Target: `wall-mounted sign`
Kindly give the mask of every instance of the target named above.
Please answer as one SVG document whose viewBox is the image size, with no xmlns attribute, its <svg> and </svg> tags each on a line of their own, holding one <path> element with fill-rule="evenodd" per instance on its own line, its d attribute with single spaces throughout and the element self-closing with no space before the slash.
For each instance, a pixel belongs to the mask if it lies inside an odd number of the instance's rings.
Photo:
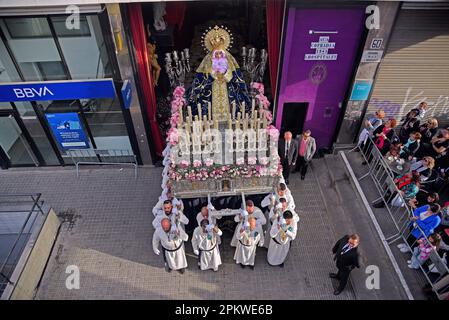
<svg viewBox="0 0 449 320">
<path fill-rule="evenodd" d="M 361 62 L 380 62 L 382 58 L 383 52 L 383 50 L 364 50 L 362 55 Z"/>
<path fill-rule="evenodd" d="M 89 144 L 86 136 L 83 130 L 79 117 L 77 113 L 71 112 L 73 113 L 64 113 L 46 114 L 46 117 L 54 135 L 58 143 L 63 150 L 72 149 L 82 149 L 89 148 Z"/>
<path fill-rule="evenodd" d="M 128 110 L 131 104 L 132 96 L 132 88 L 131 83 L 129 80 L 125 80 L 121 89 L 122 99 L 123 97 L 124 107 Z"/>
<path fill-rule="evenodd" d="M 338 54 L 330 54 L 329 51 L 331 49 L 335 49 L 335 42 L 329 42 L 330 38 L 329 36 L 320 36 L 318 42 L 312 42 L 310 47 L 311 49 L 315 49 L 315 53 L 311 54 L 305 54 L 304 60 L 337 60 L 337 58 Z"/>
<path fill-rule="evenodd" d="M 351 93 L 350 100 L 359 100 L 357 101 L 367 100 L 369 96 L 371 90 L 372 84 L 372 80 L 355 80 L 355 82 Z"/>
<path fill-rule="evenodd" d="M 375 38 L 371 41 L 370 48 L 372 50 L 380 49 L 382 48 L 383 38 Z"/>
<path fill-rule="evenodd" d="M 80 81 L 76 80 L 47 82 L 28 82 L 18 83 L 0 84 L 0 102 L 26 101 L 47 100 L 64 100 L 102 98 L 114 98 L 116 94 L 114 84 L 112 79 L 96 79 L 94 80 L 84 80 Z"/>
</svg>

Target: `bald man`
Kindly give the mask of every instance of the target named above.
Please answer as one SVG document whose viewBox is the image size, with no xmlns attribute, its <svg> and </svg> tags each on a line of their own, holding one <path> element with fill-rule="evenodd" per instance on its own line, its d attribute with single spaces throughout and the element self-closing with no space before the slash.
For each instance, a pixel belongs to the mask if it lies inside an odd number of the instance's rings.
<svg viewBox="0 0 449 320">
<path fill-rule="evenodd" d="M 296 140 L 292 140 L 292 134 L 289 130 L 284 133 L 284 138 L 279 140 L 278 147 L 278 151 L 283 169 L 283 176 L 287 185 L 289 184 L 289 178 L 290 172 L 292 167 L 296 165 L 296 162 L 298 154 L 298 146 Z"/>
<path fill-rule="evenodd" d="M 184 273 L 187 263 L 184 246 L 184 242 L 188 240 L 188 236 L 182 228 L 172 223 L 169 218 L 163 218 L 161 221 L 160 226 L 154 231 L 152 244 L 154 253 L 157 255 L 161 254 L 158 248 L 161 245 L 165 268 L 166 272 L 171 272 L 171 270 L 177 270 L 182 274 Z"/>
<path fill-rule="evenodd" d="M 252 217 L 256 219 L 258 226 L 262 226 L 266 224 L 267 221 L 265 216 L 261 210 L 257 207 L 255 206 L 253 201 L 251 200 L 247 200 L 245 210 L 242 210 L 242 213 L 234 217 L 234 221 L 238 223 L 238 224 L 236 228 L 232 239 L 231 240 L 231 246 L 235 247 L 236 246 L 237 246 L 238 241 L 237 237 L 240 229 L 245 221 Z"/>
<path fill-rule="evenodd" d="M 240 229 L 237 237 L 238 241 L 236 249 L 234 256 L 234 260 L 243 268 L 247 266 L 254 270 L 254 264 L 257 246 L 263 246 L 263 242 L 264 240 L 263 235 L 262 228 L 256 224 L 256 220 L 254 217 L 250 217 L 243 225 L 244 226 Z"/>
</svg>

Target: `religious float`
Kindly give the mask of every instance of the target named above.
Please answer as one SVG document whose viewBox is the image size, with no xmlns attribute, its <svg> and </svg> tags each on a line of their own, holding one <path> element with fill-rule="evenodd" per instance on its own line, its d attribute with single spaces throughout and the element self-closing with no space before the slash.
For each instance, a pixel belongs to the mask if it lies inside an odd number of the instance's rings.
<svg viewBox="0 0 449 320">
<path fill-rule="evenodd" d="M 269 109 L 269 102 L 264 94 L 264 86 L 259 82 L 252 82 L 247 86 L 238 63 L 228 50 L 233 38 L 227 28 L 215 26 L 203 34 L 203 43 L 207 53 L 197 69 L 190 88 L 185 90 L 183 86 L 178 86 L 174 89 L 171 105 L 172 113 L 163 163 L 162 199 L 169 192 L 178 199 L 207 197 L 210 201 L 210 197 L 242 196 L 244 201 L 245 195 L 261 195 L 273 192 L 282 178 L 282 170 L 278 153 L 279 132 L 272 124 L 272 115 Z M 254 59 L 254 49 L 242 48 L 243 65 L 248 65 L 246 60 Z M 266 63 L 266 50 L 261 50 L 262 62 Z"/>
</svg>

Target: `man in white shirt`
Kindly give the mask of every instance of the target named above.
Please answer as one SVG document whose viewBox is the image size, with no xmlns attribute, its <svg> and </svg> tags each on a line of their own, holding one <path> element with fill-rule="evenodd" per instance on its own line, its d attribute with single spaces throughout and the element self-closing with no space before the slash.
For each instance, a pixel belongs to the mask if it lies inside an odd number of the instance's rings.
<svg viewBox="0 0 449 320">
<path fill-rule="evenodd" d="M 171 272 L 171 270 L 178 270 L 182 275 L 187 267 L 187 263 L 184 246 L 184 242 L 188 240 L 188 236 L 183 229 L 171 223 L 169 218 L 162 219 L 159 227 L 157 227 L 153 235 L 153 239 L 152 244 L 154 253 L 159 256 L 160 252 L 158 248 L 160 243 L 162 251 L 166 272 Z"/>
<path fill-rule="evenodd" d="M 166 218 L 170 219 L 170 221 L 177 226 L 179 221 L 182 225 L 181 226 L 184 230 L 184 226 L 188 224 L 189 223 L 189 219 L 183 214 L 183 212 L 173 207 L 171 200 L 165 200 L 163 206 L 163 212 L 158 214 L 154 219 L 152 224 L 155 229 L 159 227 L 162 220 L 162 219 Z"/>
<path fill-rule="evenodd" d="M 237 230 L 238 235 L 237 237 L 238 241 L 236 249 L 234 256 L 234 260 L 243 268 L 248 265 L 252 269 L 254 269 L 254 264 L 257 246 L 263 246 L 263 242 L 262 231 L 261 227 L 256 225 L 256 220 L 254 217 L 250 217 L 245 223 L 241 229 Z"/>
<path fill-rule="evenodd" d="M 231 246 L 235 247 L 237 245 L 238 241 L 237 237 L 238 235 L 238 230 L 242 227 L 243 223 L 249 219 L 249 218 L 254 217 L 257 221 L 258 226 L 262 226 L 266 224 L 266 219 L 263 213 L 259 208 L 255 206 L 253 201 L 251 200 L 247 200 L 246 203 L 246 210 L 242 210 L 242 213 L 234 217 L 234 221 L 238 223 L 231 241 Z"/>
<path fill-rule="evenodd" d="M 293 213 L 287 210 L 283 214 L 282 219 L 274 219 L 270 232 L 271 239 L 270 239 L 268 251 L 267 256 L 267 260 L 270 265 L 283 267 L 284 263 L 289 251 L 291 243 L 296 237 L 297 229 L 297 224 L 293 217 Z"/>
<path fill-rule="evenodd" d="M 192 240 L 192 245 L 194 254 L 198 256 L 199 260 L 198 265 L 201 270 L 213 269 L 214 271 L 218 271 L 218 267 L 222 264 L 219 249 L 219 241 L 218 237 L 222 235 L 222 231 L 215 225 L 209 224 L 209 220 L 204 219 L 200 222 L 200 226 L 196 227 L 193 233 Z"/>
</svg>

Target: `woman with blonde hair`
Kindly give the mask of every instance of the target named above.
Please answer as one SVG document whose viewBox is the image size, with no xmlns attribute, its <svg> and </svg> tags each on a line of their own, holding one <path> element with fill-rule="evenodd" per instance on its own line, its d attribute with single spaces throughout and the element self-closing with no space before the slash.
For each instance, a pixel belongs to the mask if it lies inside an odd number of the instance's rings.
<svg viewBox="0 0 449 320">
<path fill-rule="evenodd" d="M 421 181 L 425 181 L 431 176 L 432 172 L 432 170 L 435 166 L 435 161 L 432 157 L 428 156 L 426 156 L 422 158 L 422 159 L 411 164 L 410 169 L 412 172 L 414 171 L 420 174 L 421 180 Z"/>
</svg>

